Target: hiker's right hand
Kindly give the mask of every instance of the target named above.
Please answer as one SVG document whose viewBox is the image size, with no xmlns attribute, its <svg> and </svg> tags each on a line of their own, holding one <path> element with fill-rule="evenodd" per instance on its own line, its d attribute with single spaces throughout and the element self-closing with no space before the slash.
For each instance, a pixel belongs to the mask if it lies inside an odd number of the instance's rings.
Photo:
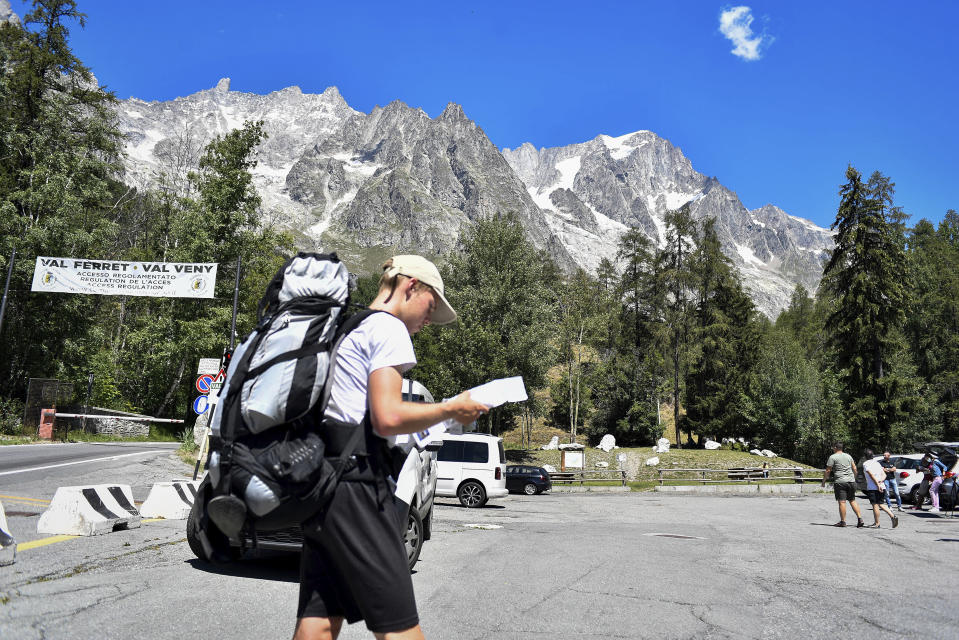
<svg viewBox="0 0 959 640">
<path fill-rule="evenodd" d="M 481 415 L 487 413 L 489 409 L 487 406 L 472 399 L 468 391 L 466 391 L 455 397 L 447 402 L 447 408 L 450 413 L 450 417 L 463 425 L 467 425 L 473 422 Z"/>
</svg>

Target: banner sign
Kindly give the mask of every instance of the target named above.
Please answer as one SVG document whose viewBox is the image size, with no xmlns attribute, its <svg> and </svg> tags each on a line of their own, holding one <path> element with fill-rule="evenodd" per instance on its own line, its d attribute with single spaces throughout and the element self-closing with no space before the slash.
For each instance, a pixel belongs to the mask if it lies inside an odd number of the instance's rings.
<svg viewBox="0 0 959 640">
<path fill-rule="evenodd" d="M 31 291 L 85 294 L 144 296 L 156 297 L 213 298 L 218 264 L 214 263 L 175 263 L 110 261 L 63 258 L 37 257 Z"/>
</svg>

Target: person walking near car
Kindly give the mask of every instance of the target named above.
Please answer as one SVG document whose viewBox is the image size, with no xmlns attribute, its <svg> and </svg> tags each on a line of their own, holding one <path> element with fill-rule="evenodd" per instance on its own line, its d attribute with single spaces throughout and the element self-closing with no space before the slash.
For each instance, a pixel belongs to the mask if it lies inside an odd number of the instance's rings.
<svg viewBox="0 0 959 640">
<path fill-rule="evenodd" d="M 887 505 L 882 503 L 883 498 L 881 494 L 886 492 L 885 484 L 886 480 L 886 473 L 879 461 L 874 459 L 874 452 L 868 448 L 864 453 L 863 470 L 866 482 L 866 492 L 870 502 L 875 522 L 869 528 L 880 528 L 880 508 L 890 516 L 893 529 L 898 526 L 899 520 Z"/>
<path fill-rule="evenodd" d="M 833 444 L 834 453 L 828 458 L 824 475 L 821 486 L 825 486 L 826 480 L 832 475 L 834 483 L 834 494 L 838 504 L 840 519 L 834 526 L 839 527 L 846 527 L 846 506 L 847 500 L 857 517 L 857 527 L 864 527 L 861 511 L 855 501 L 856 485 L 855 479 L 857 471 L 855 463 L 852 457 L 843 451 L 843 442 L 837 442 Z"/>
<path fill-rule="evenodd" d="M 920 468 L 923 474 L 923 479 L 916 493 L 916 500 L 912 509 L 921 511 L 927 494 L 928 494 L 932 503 L 932 507 L 931 512 L 939 512 L 939 500 L 938 489 L 942 482 L 942 475 L 946 469 L 945 465 L 941 462 L 935 454 L 930 453 L 926 453 L 920 463 Z"/>
<path fill-rule="evenodd" d="M 445 298 L 442 279 L 434 264 L 419 256 L 402 255 L 385 262 L 378 292 L 369 309 L 384 312 L 369 315 L 340 343 L 325 421 L 337 429 L 365 429 L 367 453 L 357 456 L 357 466 L 344 474 L 327 509 L 303 524 L 304 542 L 301 558 L 300 589 L 294 640 L 335 640 L 345 619 L 351 624 L 362 619 L 376 638 L 422 639 L 407 558 L 392 502 L 394 492 L 382 488 L 388 485 L 384 438 L 422 431 L 449 418 L 468 425 L 489 408 L 469 398 L 468 391 L 447 402 L 427 405 L 402 400 L 402 375 L 417 362 L 410 337 L 431 322 L 447 324 L 457 316 Z"/>
<path fill-rule="evenodd" d="M 886 489 L 884 493 L 885 497 L 886 506 L 891 509 L 891 497 L 894 492 L 897 505 L 897 510 L 902 513 L 902 501 L 896 476 L 898 470 L 895 465 L 891 460 L 891 455 L 890 451 L 884 451 L 882 459 L 878 461 L 885 471 L 885 480 L 884 484 Z"/>
</svg>

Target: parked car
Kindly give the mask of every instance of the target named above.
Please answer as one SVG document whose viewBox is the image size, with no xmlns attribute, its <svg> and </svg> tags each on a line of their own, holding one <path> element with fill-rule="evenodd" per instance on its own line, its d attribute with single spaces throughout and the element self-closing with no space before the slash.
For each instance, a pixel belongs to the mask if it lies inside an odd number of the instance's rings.
<svg viewBox="0 0 959 640">
<path fill-rule="evenodd" d="M 548 473 L 544 468 L 518 465 L 511 465 L 506 467 L 506 487 L 509 492 L 530 495 L 539 494 L 551 490 L 551 481 Z"/>
<path fill-rule="evenodd" d="M 924 454 L 903 454 L 891 455 L 890 460 L 897 468 L 896 478 L 900 494 L 903 501 L 913 501 L 924 475 L 919 470 L 919 463 Z M 857 467 L 857 487 L 864 492 L 866 485 L 861 462 Z M 874 456 L 875 460 L 882 460 L 884 456 Z"/>
<path fill-rule="evenodd" d="M 463 506 L 470 508 L 481 507 L 490 499 L 501 498 L 508 494 L 504 470 L 506 462 L 502 439 L 488 434 L 480 433 L 465 433 L 463 434 L 443 434 L 442 446 L 437 453 L 437 474 L 436 495 L 444 497 L 457 497 Z"/>
<path fill-rule="evenodd" d="M 433 504 L 437 483 L 437 454 L 442 442 L 430 442 L 422 451 L 409 442 L 398 446 L 406 452 L 406 458 L 396 481 L 395 491 L 398 523 L 404 538 L 410 570 L 416 564 L 425 541 L 431 539 Z M 228 540 L 203 514 L 210 497 L 210 482 L 207 475 L 199 486 L 193 507 L 187 521 L 187 539 L 191 549 L 198 558 L 210 562 L 222 562 L 239 559 L 244 551 L 254 546 L 252 536 L 245 531 L 241 540 Z M 301 527 L 296 526 L 277 529 L 256 530 L 255 546 L 263 549 L 298 552 L 302 547 L 303 538 Z M 403 380 L 403 399 L 414 402 L 434 402 L 430 392 L 417 381 Z"/>
</svg>

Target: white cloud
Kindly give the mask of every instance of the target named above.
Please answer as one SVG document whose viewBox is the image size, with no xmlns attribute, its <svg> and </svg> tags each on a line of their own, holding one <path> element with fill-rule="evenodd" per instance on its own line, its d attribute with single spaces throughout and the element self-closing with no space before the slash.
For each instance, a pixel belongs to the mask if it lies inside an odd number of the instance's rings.
<svg viewBox="0 0 959 640">
<path fill-rule="evenodd" d="M 746 6 L 737 6 L 723 10 L 720 16 L 720 32 L 735 45 L 731 52 L 736 56 L 745 60 L 754 61 L 760 59 L 764 50 L 772 43 L 773 38 L 763 33 L 756 36 L 753 32 L 751 26 L 754 19 L 750 7 Z"/>
</svg>

